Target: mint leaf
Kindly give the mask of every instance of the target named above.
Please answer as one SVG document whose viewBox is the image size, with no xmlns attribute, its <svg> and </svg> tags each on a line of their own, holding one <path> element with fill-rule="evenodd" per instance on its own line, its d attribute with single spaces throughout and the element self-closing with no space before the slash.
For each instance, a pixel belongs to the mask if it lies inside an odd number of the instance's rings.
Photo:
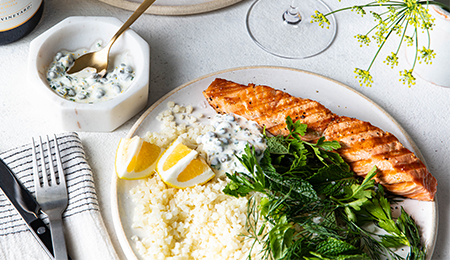
<svg viewBox="0 0 450 260">
<path fill-rule="evenodd" d="M 318 194 L 321 194 L 326 196 L 339 197 L 343 196 L 345 192 L 344 188 L 353 184 L 357 184 L 358 183 L 357 179 L 353 178 L 345 178 L 347 179 L 343 179 L 334 181 L 324 182 L 312 185 Z"/>
<path fill-rule="evenodd" d="M 313 252 L 311 252 L 311 255 L 313 255 L 313 257 L 304 257 L 304 260 L 360 260 L 369 259 L 367 255 L 363 254 L 349 255 L 342 255 L 329 257 Z"/>
<path fill-rule="evenodd" d="M 288 154 L 289 152 L 289 143 L 285 141 L 285 138 L 281 136 L 276 136 L 274 137 L 270 137 L 266 138 L 267 142 L 267 147 L 266 151 L 270 153 L 271 154 Z"/>
<path fill-rule="evenodd" d="M 317 253 L 329 256 L 336 256 L 344 254 L 353 254 L 357 253 L 358 254 L 363 253 L 354 246 L 342 240 L 334 238 L 335 237 L 329 237 L 328 239 L 319 243 L 317 247 L 316 246 L 316 251 Z"/>
<path fill-rule="evenodd" d="M 328 165 L 323 167 L 319 169 L 316 173 L 306 179 L 312 184 L 326 183 L 330 183 L 335 184 L 332 182 L 348 178 L 353 178 L 354 174 L 351 172 L 342 170 L 342 168 L 337 165 L 331 164 L 333 165 Z"/>
</svg>

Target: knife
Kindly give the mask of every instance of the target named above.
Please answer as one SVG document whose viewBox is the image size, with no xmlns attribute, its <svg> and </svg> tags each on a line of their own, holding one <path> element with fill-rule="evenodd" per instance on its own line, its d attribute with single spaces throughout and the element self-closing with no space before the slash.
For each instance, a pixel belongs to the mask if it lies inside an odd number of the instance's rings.
<svg viewBox="0 0 450 260">
<path fill-rule="evenodd" d="M 50 230 L 38 216 L 41 208 L 34 198 L 17 178 L 10 168 L 6 164 L 0 157 L 0 187 L 8 199 L 13 205 L 26 223 L 31 232 L 52 260 L 53 258 L 53 250 Z"/>
</svg>

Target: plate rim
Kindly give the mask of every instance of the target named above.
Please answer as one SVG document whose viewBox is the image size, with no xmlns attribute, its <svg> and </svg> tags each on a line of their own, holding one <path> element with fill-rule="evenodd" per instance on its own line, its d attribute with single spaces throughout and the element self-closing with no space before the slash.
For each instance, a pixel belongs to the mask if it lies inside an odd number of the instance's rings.
<svg viewBox="0 0 450 260">
<path fill-rule="evenodd" d="M 229 6 L 242 1 L 243 0 L 212 0 L 205 3 L 189 5 L 171 5 L 173 6 L 154 5 L 150 6 L 145 12 L 146 14 L 163 15 L 171 16 L 184 15 L 198 14 L 216 10 Z M 131 11 L 135 11 L 141 3 L 124 0 L 98 0 L 101 2 L 120 8 Z"/>
<path fill-rule="evenodd" d="M 405 137 L 412 147 L 416 156 L 420 158 L 426 166 L 426 163 L 417 145 L 406 131 L 388 112 L 366 96 L 358 91 L 338 81 L 316 73 L 301 69 L 281 66 L 263 66 L 245 66 L 226 69 L 207 74 L 194 79 L 183 84 L 177 87 L 166 94 L 153 103 L 150 107 L 145 110 L 130 129 L 125 137 L 129 138 L 133 136 L 140 125 L 151 112 L 160 104 L 177 92 L 197 82 L 209 77 L 230 72 L 243 70 L 262 69 L 285 70 L 303 73 L 318 77 L 329 81 L 339 85 L 351 91 L 360 96 L 380 110 L 388 119 L 392 121 Z M 115 173 L 111 183 L 111 209 L 114 229 L 115 229 L 117 238 L 121 246 L 121 248 L 128 259 L 138 260 L 126 236 L 120 217 L 117 192 L 119 179 Z M 431 247 L 427 249 L 427 260 L 431 259 L 433 255 L 436 243 L 439 221 L 437 196 L 435 196 L 434 205 L 435 218 L 433 220 L 435 223 L 433 233 L 429 240 Z"/>
</svg>

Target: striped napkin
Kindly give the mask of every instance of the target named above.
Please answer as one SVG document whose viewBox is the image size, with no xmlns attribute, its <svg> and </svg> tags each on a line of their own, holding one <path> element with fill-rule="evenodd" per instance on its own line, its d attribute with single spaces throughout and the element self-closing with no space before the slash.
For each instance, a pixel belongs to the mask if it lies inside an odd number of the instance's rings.
<svg viewBox="0 0 450 260">
<path fill-rule="evenodd" d="M 87 162 L 81 141 L 76 133 L 65 133 L 57 136 L 69 193 L 69 204 L 63 215 L 64 231 L 69 255 L 73 260 L 100 259 L 118 259 L 102 219 L 100 212 L 91 169 Z M 50 258 L 42 248 L 10 202 L 0 189 L 0 259 L 17 260 L 25 259 L 29 260 L 34 259 L 44 260 Z M 34 187 L 31 148 L 31 143 L 26 145 L 0 153 L 0 157 L 4 160 L 28 190 L 34 195 Z M 48 224 L 48 220 L 45 215 L 41 214 L 44 223 Z"/>
</svg>

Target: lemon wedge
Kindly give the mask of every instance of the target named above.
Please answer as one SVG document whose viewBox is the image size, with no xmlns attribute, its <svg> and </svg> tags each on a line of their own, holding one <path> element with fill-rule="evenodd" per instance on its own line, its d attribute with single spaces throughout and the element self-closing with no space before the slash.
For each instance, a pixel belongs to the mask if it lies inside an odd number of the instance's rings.
<svg viewBox="0 0 450 260">
<path fill-rule="evenodd" d="M 214 177 L 214 173 L 202 157 L 198 155 L 198 152 L 188 147 L 182 143 L 180 138 L 178 138 L 164 151 L 157 163 L 156 170 L 164 182 L 168 185 L 177 188 L 186 188 L 205 183 Z"/>
<path fill-rule="evenodd" d="M 143 178 L 153 174 L 155 169 L 157 160 L 163 150 L 158 146 L 145 141 L 137 135 L 132 138 L 122 138 L 119 143 L 116 153 L 115 164 L 115 171 L 119 178 L 124 179 L 131 180 Z"/>
</svg>

